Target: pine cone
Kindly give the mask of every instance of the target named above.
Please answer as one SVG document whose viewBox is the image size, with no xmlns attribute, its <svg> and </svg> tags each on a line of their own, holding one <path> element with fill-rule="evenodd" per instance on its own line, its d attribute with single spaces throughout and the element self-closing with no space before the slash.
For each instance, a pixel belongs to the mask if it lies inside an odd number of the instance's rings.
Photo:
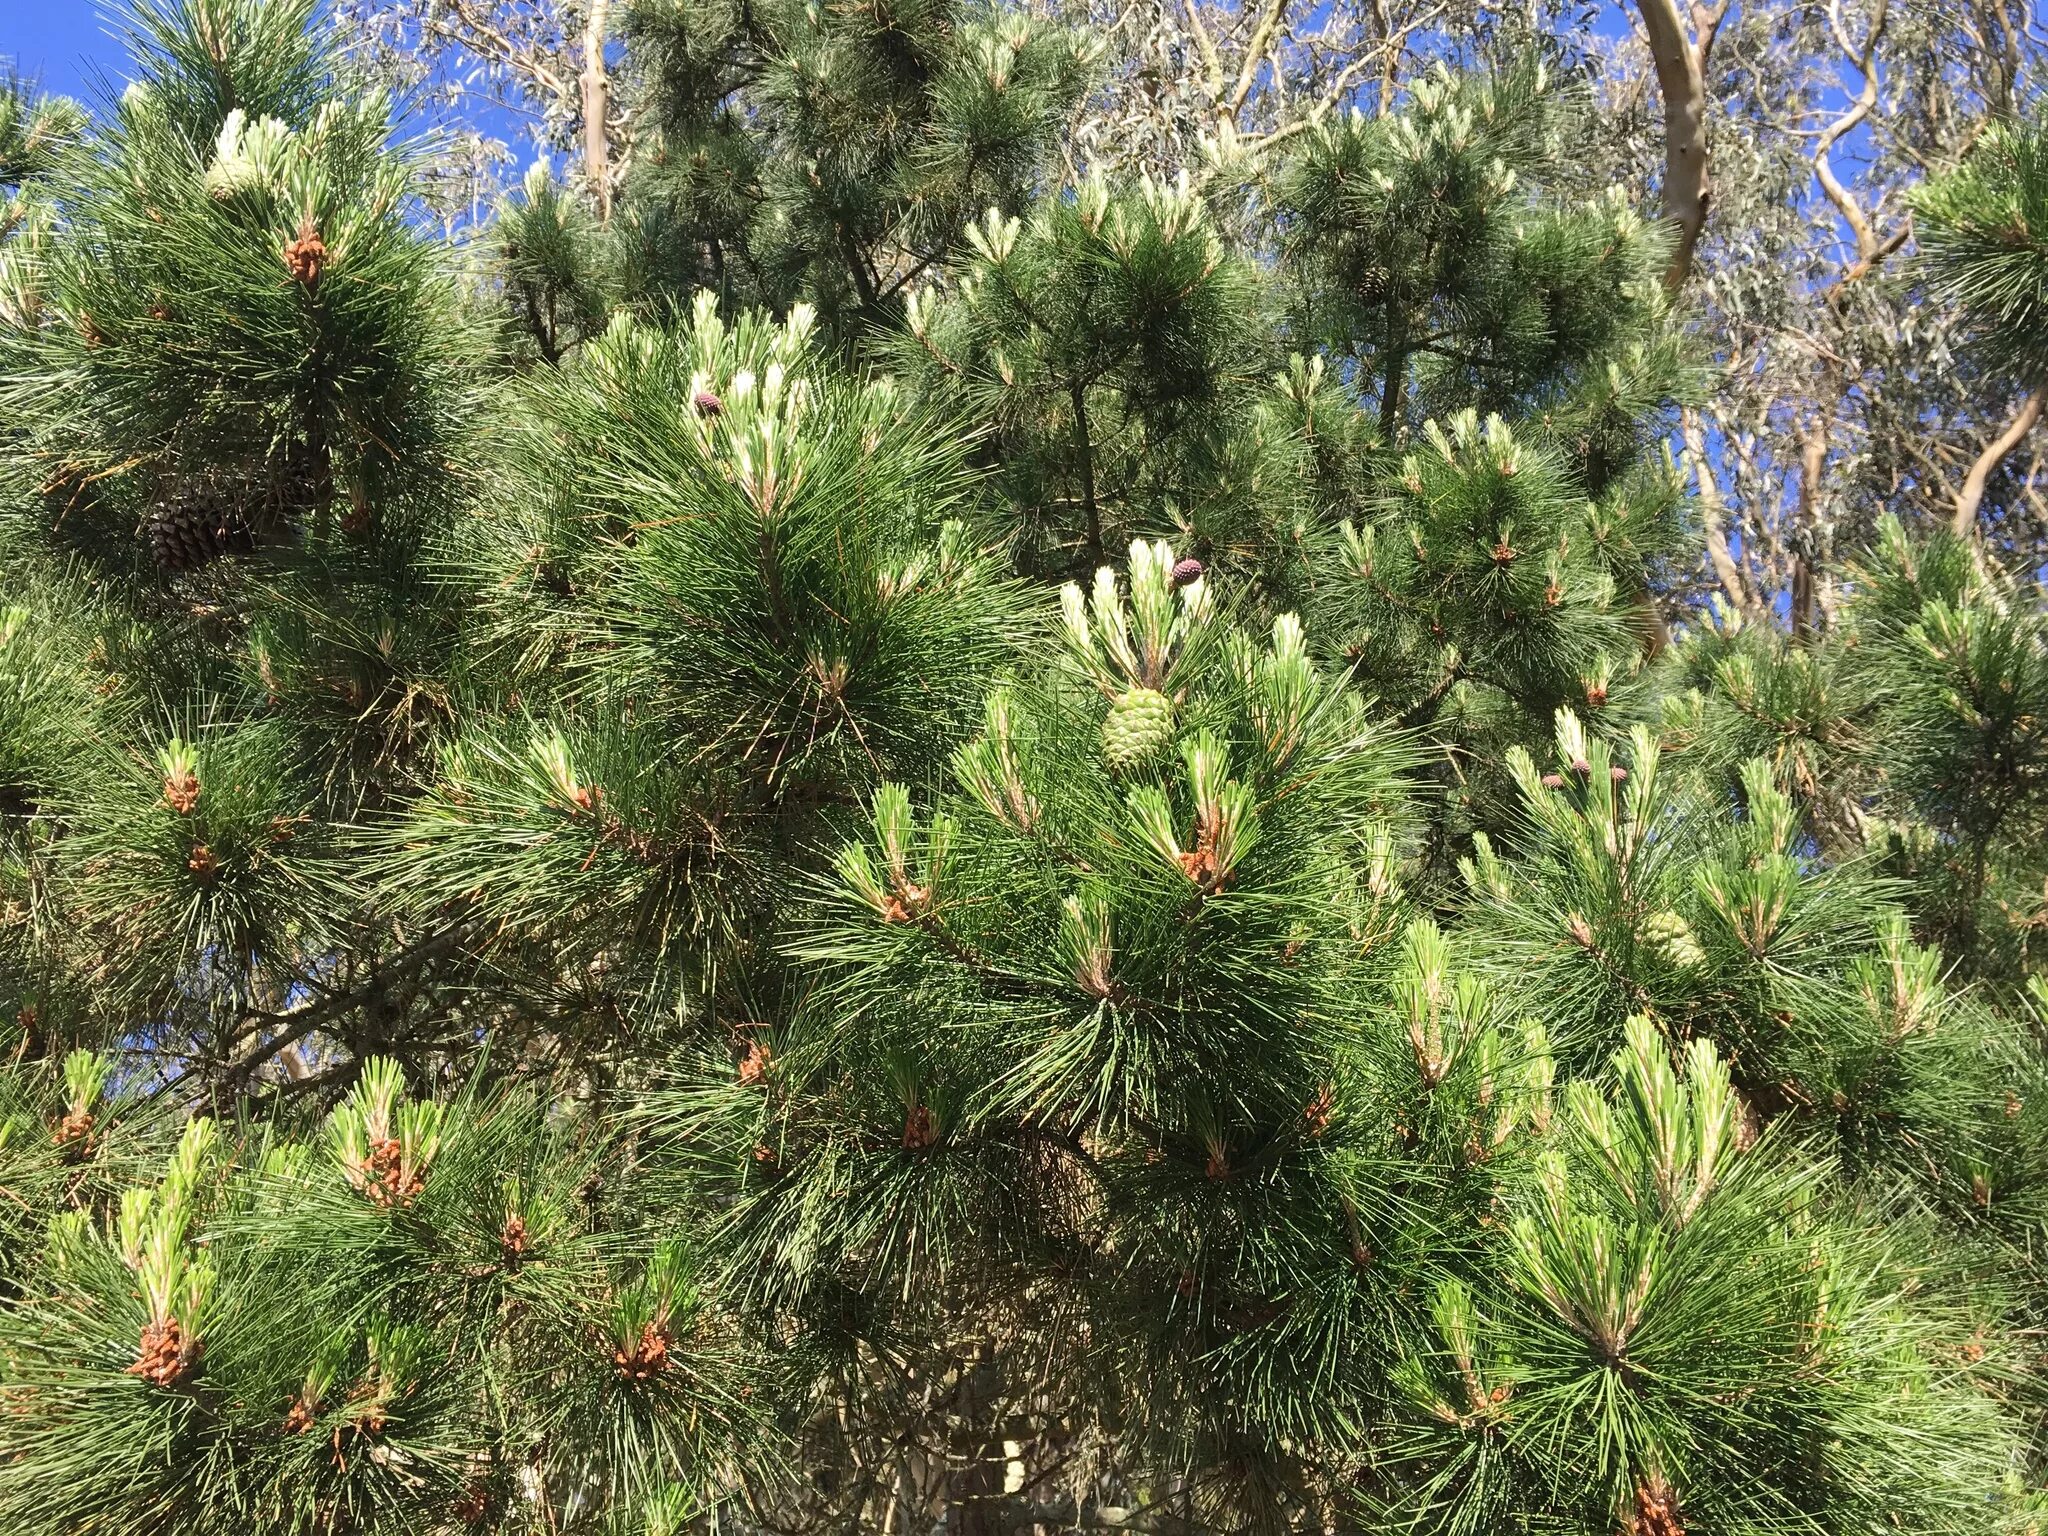
<svg viewBox="0 0 2048 1536">
<path fill-rule="evenodd" d="M 1667 909 L 1652 915 L 1644 921 L 1642 932 L 1645 940 L 1672 963 L 1684 968 L 1691 968 L 1704 962 L 1705 954 L 1685 918 L 1674 910 Z"/>
<path fill-rule="evenodd" d="M 528 1246 L 529 1239 L 527 1226 L 522 1217 L 516 1214 L 510 1214 L 502 1225 L 500 1239 L 502 1266 L 509 1273 L 516 1273 L 520 1266 Z"/>
<path fill-rule="evenodd" d="M 715 418 L 721 415 L 724 408 L 721 398 L 709 390 L 698 390 L 693 396 L 692 404 L 697 414 L 704 417 Z"/>
<path fill-rule="evenodd" d="M 1177 588 L 1189 585 L 1204 576 L 1205 568 L 1202 562 L 1193 558 L 1184 558 L 1175 564 L 1171 573 L 1173 585 Z"/>
<path fill-rule="evenodd" d="M 471 1485 L 452 1507 L 451 1514 L 460 1522 L 469 1527 L 481 1526 L 489 1520 L 493 1512 L 495 1503 L 489 1485 L 477 1481 Z"/>
<path fill-rule="evenodd" d="M 747 1054 L 740 1064 L 738 1070 L 738 1080 L 741 1086 L 753 1086 L 765 1081 L 773 1062 L 773 1051 L 762 1042 L 756 1041 L 750 1044 Z"/>
<path fill-rule="evenodd" d="M 188 815 L 195 809 L 201 795 L 201 784 L 196 774 L 188 767 L 166 776 L 164 781 L 163 798 L 168 807 L 180 815 Z"/>
<path fill-rule="evenodd" d="M 155 564 L 164 571 L 181 571 L 199 568 L 222 556 L 246 552 L 254 547 L 254 530 L 242 509 L 214 493 L 199 491 L 158 502 L 148 513 L 145 530 Z"/>
<path fill-rule="evenodd" d="M 416 1170 L 406 1171 L 402 1144 L 397 1138 L 388 1138 L 374 1143 L 361 1165 L 365 1192 L 374 1204 L 386 1208 L 410 1203 L 423 1189 L 423 1176 Z"/>
<path fill-rule="evenodd" d="M 1113 704 L 1103 726 L 1105 756 L 1113 769 L 1123 771 L 1139 765 L 1153 757 L 1172 742 L 1174 731 L 1173 708 L 1164 694 L 1152 689 L 1134 686 Z"/>
<path fill-rule="evenodd" d="M 929 1108 L 921 1103 L 912 1107 L 906 1116 L 902 1139 L 904 1150 L 915 1151 L 925 1151 L 934 1145 L 938 1137 L 937 1125 Z"/>
<path fill-rule="evenodd" d="M 54 1133 L 54 1142 L 68 1161 L 80 1161 L 90 1153 L 95 1122 L 89 1111 L 73 1110 L 66 1113 L 61 1119 Z"/>
<path fill-rule="evenodd" d="M 1304 1126 L 1306 1134 L 1312 1139 L 1320 1138 L 1328 1128 L 1333 1117 L 1334 1107 L 1334 1084 L 1324 1084 L 1305 1107 Z"/>
</svg>

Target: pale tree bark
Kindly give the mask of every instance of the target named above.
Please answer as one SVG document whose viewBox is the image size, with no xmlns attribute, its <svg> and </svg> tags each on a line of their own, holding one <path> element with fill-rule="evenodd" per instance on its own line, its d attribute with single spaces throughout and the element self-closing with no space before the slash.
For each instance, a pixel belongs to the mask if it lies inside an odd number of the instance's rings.
<svg viewBox="0 0 2048 1536">
<path fill-rule="evenodd" d="M 601 220 L 609 221 L 612 203 L 608 131 L 610 108 L 610 83 L 604 52 L 610 0 L 589 0 L 583 43 L 584 58 L 579 81 L 581 94 L 584 167 Z"/>
<path fill-rule="evenodd" d="M 1788 615 L 1794 643 L 1809 642 L 1816 632 L 1816 614 L 1821 599 L 1816 577 L 1822 563 L 1813 545 L 1821 529 L 1822 479 L 1829 450 L 1829 424 L 1831 413 L 1823 410 L 1804 433 L 1800 454 L 1801 476 L 1798 505 L 1799 522 L 1793 543 Z"/>
<path fill-rule="evenodd" d="M 1706 221 L 1710 198 L 1706 113 L 1705 71 L 1715 35 L 1731 1 L 1718 0 L 1714 6 L 1693 3 L 1689 19 L 1680 13 L 1679 0 L 1637 0 L 1662 97 L 1665 136 L 1665 164 L 1661 195 L 1665 216 L 1676 228 L 1677 237 L 1664 278 L 1666 288 L 1674 294 L 1685 286 Z M 1653 630 L 1646 648 L 1653 657 L 1663 649 L 1669 630 L 1656 603 L 1645 593 L 1643 604 L 1646 628 Z M 1724 533 L 1709 525 L 1708 540 L 1716 571 L 1733 564 Z"/>
<path fill-rule="evenodd" d="M 1727 534 L 1725 501 L 1706 444 L 1704 427 L 1698 410 L 1688 406 L 1681 415 L 1681 430 L 1687 458 L 1696 477 L 1706 545 L 1710 564 L 1725 595 L 1740 613 L 1752 617 L 1759 609 L 1744 573 L 1732 553 Z"/>
<path fill-rule="evenodd" d="M 1689 17 L 1681 12 L 1679 0 L 1637 0 L 1659 85 L 1665 128 L 1665 165 L 1661 197 L 1665 216 L 1676 227 L 1677 239 L 1665 277 L 1666 287 L 1675 292 L 1686 283 L 1705 224 L 1711 197 L 1707 136 L 1705 75 L 1714 37 L 1727 13 L 1730 0 L 1719 0 L 1714 6 L 1692 4 Z"/>
<path fill-rule="evenodd" d="M 1235 121 L 1251 93 L 1286 14 L 1288 0 L 1273 0 L 1262 15 L 1248 45 L 1238 80 L 1227 101 L 1219 105 L 1219 116 Z M 1281 73 L 1276 67 L 1273 78 L 1276 88 L 1281 84 Z"/>
<path fill-rule="evenodd" d="M 1959 538 L 1974 538 L 1978 535 L 1977 518 L 1990 477 L 2010 454 L 2017 449 L 2041 418 L 2044 404 L 2044 389 L 2038 387 L 2027 396 L 2005 429 L 1989 443 L 1971 466 L 1956 502 L 1950 530 Z"/>
<path fill-rule="evenodd" d="M 1888 0 L 1877 0 L 1863 41 L 1859 45 L 1851 38 L 1838 0 L 1831 0 L 1828 15 L 1831 30 L 1847 62 L 1859 73 L 1862 86 L 1847 110 L 1822 130 L 1813 154 L 1814 171 L 1826 197 L 1849 227 L 1856 244 L 1857 258 L 1842 281 L 1857 281 L 1880 260 L 1880 242 L 1863 207 L 1839 179 L 1830 160 L 1830 152 L 1843 137 L 1867 120 L 1877 103 L 1879 83 L 1873 57 L 1888 20 Z"/>
</svg>

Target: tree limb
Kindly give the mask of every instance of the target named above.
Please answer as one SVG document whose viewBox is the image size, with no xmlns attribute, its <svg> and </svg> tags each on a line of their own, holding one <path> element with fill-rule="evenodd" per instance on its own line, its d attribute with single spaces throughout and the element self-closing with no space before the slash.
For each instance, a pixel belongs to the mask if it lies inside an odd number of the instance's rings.
<svg viewBox="0 0 2048 1536">
<path fill-rule="evenodd" d="M 1199 0 L 1185 0 L 1185 11 L 1208 77 L 1212 92 L 1220 97 L 1224 84 L 1224 71 L 1213 40 L 1201 17 Z"/>
<path fill-rule="evenodd" d="M 2024 440 L 2042 416 L 2044 402 L 2044 388 L 2037 388 L 2026 397 L 2004 431 L 1991 441 L 1971 466 L 1957 499 L 1950 530 L 1959 538 L 1972 538 L 1977 534 L 1976 520 L 1990 477 L 2002 463 Z"/>
<path fill-rule="evenodd" d="M 609 0 L 590 0 L 583 41 L 584 58 L 580 79 L 585 171 L 590 181 L 601 221 L 609 221 L 612 203 L 608 135 L 610 86 L 604 52 Z"/>
<path fill-rule="evenodd" d="M 1828 155 L 1840 139 L 1869 117 L 1877 102 L 1878 82 L 1872 56 L 1887 23 L 1888 0 L 1877 0 L 1866 37 L 1860 46 L 1851 39 L 1841 13 L 1840 0 L 1831 0 L 1828 13 L 1831 30 L 1847 61 L 1861 74 L 1862 87 L 1847 111 L 1832 121 L 1821 133 L 1812 156 L 1815 173 L 1827 198 L 1850 227 L 1858 252 L 1854 270 L 1865 273 L 1878 259 L 1879 241 L 1859 201 L 1838 179 Z"/>
<path fill-rule="evenodd" d="M 1793 541 L 1789 620 L 1794 643 L 1809 641 L 1815 633 L 1815 613 L 1819 598 L 1816 586 L 1817 565 L 1808 536 L 1819 526 L 1819 510 L 1822 502 L 1821 483 L 1830 447 L 1828 416 L 1822 413 L 1802 435 L 1800 456 L 1801 478 L 1798 499 L 1798 535 Z"/>
<path fill-rule="evenodd" d="M 1260 20 L 1247 47 L 1245 59 L 1237 81 L 1226 104 L 1220 107 L 1219 115 L 1234 121 L 1252 91 L 1269 46 L 1285 15 L 1288 0 L 1272 0 Z"/>
<path fill-rule="evenodd" d="M 1692 14 L 1697 37 L 1690 32 L 1676 0 L 1637 0 L 1658 78 L 1665 122 L 1665 169 L 1661 194 L 1666 218 L 1677 226 L 1678 237 L 1665 278 L 1666 289 L 1677 291 L 1687 280 L 1706 219 L 1710 200 L 1706 131 L 1705 66 L 1715 31 L 1726 13 L 1728 0 L 1711 7 L 1695 6 Z"/>
<path fill-rule="evenodd" d="M 1702 423 L 1697 410 L 1689 407 L 1682 412 L 1681 430 L 1686 452 L 1699 484 L 1699 499 L 1709 562 L 1724 592 L 1739 612 L 1747 614 L 1754 612 L 1754 599 L 1744 574 L 1732 555 L 1725 524 L 1725 503 L 1706 448 Z"/>
</svg>

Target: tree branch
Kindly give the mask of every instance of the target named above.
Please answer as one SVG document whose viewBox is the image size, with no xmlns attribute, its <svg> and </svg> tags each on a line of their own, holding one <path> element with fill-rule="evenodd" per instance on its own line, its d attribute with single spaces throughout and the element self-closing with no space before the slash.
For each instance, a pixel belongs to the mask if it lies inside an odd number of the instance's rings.
<svg viewBox="0 0 2048 1536">
<path fill-rule="evenodd" d="M 601 221 L 609 222 L 612 204 L 608 135 L 610 88 L 604 52 L 609 0 L 589 0 L 583 43 L 584 58 L 580 80 L 585 170 L 593 191 Z"/>
<path fill-rule="evenodd" d="M 1697 410 L 1688 406 L 1681 414 L 1681 432 L 1687 456 L 1696 475 L 1709 562 L 1725 594 L 1742 614 L 1754 613 L 1754 600 L 1746 578 L 1734 558 L 1727 538 L 1724 504 L 1719 484 L 1706 449 L 1703 427 Z"/>
<path fill-rule="evenodd" d="M 1849 226 L 1857 245 L 1857 261 L 1853 270 L 1868 271 L 1878 258 L 1879 242 L 1860 203 L 1837 177 L 1828 156 L 1836 143 L 1870 115 L 1877 102 L 1878 82 L 1872 56 L 1887 23 L 1888 0 L 1877 0 L 1868 32 L 1860 47 L 1850 39 L 1838 0 L 1830 0 L 1828 15 L 1831 29 L 1847 61 L 1861 75 L 1862 87 L 1849 108 L 1822 131 L 1813 154 L 1815 173 L 1827 198 Z"/>
<path fill-rule="evenodd" d="M 1247 47 L 1245 59 L 1236 84 L 1227 102 L 1219 107 L 1219 115 L 1234 121 L 1251 93 L 1271 42 L 1285 15 L 1288 0 L 1272 0 L 1260 19 Z"/>
<path fill-rule="evenodd" d="M 1207 74 L 1212 92 L 1220 97 L 1223 89 L 1224 77 L 1223 68 L 1213 40 L 1201 17 L 1199 0 L 1185 0 L 1184 8 Z"/>
<path fill-rule="evenodd" d="M 2023 441 L 2041 418 L 2044 404 L 2044 388 L 2037 388 L 2026 397 L 2004 431 L 1991 441 L 1971 466 L 1957 499 L 1950 530 L 1959 538 L 1974 538 L 1977 533 L 1976 520 L 1990 477 L 2002 463 Z"/>
<path fill-rule="evenodd" d="M 1711 8 L 1694 6 L 1697 42 L 1689 32 L 1677 0 L 1637 0 L 1658 78 L 1665 123 L 1665 167 L 1662 196 L 1665 217 L 1677 226 L 1678 240 L 1665 276 L 1666 289 L 1676 292 L 1687 280 L 1706 219 L 1710 198 L 1706 133 L 1705 67 L 1713 36 L 1727 10 L 1727 0 Z"/>
</svg>

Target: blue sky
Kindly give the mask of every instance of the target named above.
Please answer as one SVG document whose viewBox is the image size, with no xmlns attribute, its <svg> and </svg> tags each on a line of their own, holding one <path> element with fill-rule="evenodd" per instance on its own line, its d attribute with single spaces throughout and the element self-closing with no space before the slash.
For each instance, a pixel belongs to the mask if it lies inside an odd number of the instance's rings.
<svg viewBox="0 0 2048 1536">
<path fill-rule="evenodd" d="M 125 59 L 125 50 L 107 35 L 107 25 L 90 0 L 0 0 L 0 60 L 13 60 L 22 74 L 39 80 L 46 89 L 72 95 L 88 94 L 91 63 L 103 71 L 117 71 Z"/>
<path fill-rule="evenodd" d="M 10 67 L 48 92 L 69 95 L 96 107 L 102 98 L 101 84 L 110 84 L 116 94 L 124 83 L 129 52 L 119 24 L 108 19 L 107 10 L 118 10 L 118 0 L 104 8 L 95 0 L 0 0 L 0 72 Z M 410 128 L 460 119 L 516 144 L 525 142 L 525 122 L 485 97 L 475 96 L 452 108 L 442 99 L 429 100 L 422 116 L 410 119 Z"/>
</svg>

